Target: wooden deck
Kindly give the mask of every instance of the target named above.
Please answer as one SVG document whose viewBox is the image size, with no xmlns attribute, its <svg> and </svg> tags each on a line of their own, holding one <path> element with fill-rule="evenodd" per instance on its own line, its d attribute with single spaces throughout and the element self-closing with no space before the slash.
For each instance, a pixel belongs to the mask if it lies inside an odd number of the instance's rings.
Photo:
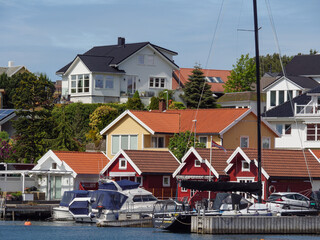
<svg viewBox="0 0 320 240">
<path fill-rule="evenodd" d="M 320 216 L 248 216 L 228 217 L 216 216 L 212 217 L 208 216 L 192 216 L 191 223 L 191 232 L 195 233 L 206 234 L 320 234 Z"/>
</svg>

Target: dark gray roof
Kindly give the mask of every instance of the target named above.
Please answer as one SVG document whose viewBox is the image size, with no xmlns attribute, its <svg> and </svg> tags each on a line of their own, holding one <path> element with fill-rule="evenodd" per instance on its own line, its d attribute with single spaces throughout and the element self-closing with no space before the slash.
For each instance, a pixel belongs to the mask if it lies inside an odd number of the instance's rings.
<svg viewBox="0 0 320 240">
<path fill-rule="evenodd" d="M 311 96 L 307 94 L 312 93 L 320 93 L 320 86 L 317 87 L 301 95 L 294 98 L 290 101 L 288 101 L 282 104 L 277 106 L 262 114 L 263 117 L 293 117 L 294 115 L 294 110 L 293 108 L 295 103 L 297 103 L 299 105 L 305 105 L 311 101 Z"/>
<path fill-rule="evenodd" d="M 303 75 L 320 75 L 320 55 L 297 55 L 286 65 L 285 70 L 287 75 L 296 75 L 294 76 Z"/>
<path fill-rule="evenodd" d="M 286 78 L 290 80 L 300 86 L 301 88 L 309 90 L 310 89 L 312 89 L 320 85 L 319 84 L 316 80 L 315 80 L 311 78 L 307 77 L 297 76 L 286 76 Z M 263 88 L 266 88 L 275 82 L 280 80 L 283 77 L 279 77 L 279 78 L 269 83 L 269 85 L 267 85 Z"/>
<path fill-rule="evenodd" d="M 142 48 L 149 44 L 153 47 L 163 56 L 173 64 L 178 67 L 174 62 L 166 57 L 161 51 L 166 51 L 176 55 L 177 53 L 167 49 L 154 45 L 149 42 L 143 42 L 139 43 L 136 43 L 119 45 L 99 46 L 94 47 L 89 50 L 81 55 L 77 55 L 82 59 L 91 72 L 125 72 L 112 67 L 120 63 L 135 53 Z M 58 73 L 64 73 L 70 66 L 74 60 L 73 61 L 56 72 Z"/>
</svg>

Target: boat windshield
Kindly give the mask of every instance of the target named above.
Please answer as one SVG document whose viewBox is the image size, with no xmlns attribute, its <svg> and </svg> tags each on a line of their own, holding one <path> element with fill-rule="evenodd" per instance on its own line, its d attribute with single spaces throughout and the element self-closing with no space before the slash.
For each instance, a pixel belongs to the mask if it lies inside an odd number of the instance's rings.
<svg viewBox="0 0 320 240">
<path fill-rule="evenodd" d="M 181 204 L 174 201 L 162 201 L 164 202 L 159 202 L 155 204 L 154 211 L 154 213 L 169 212 L 180 212 L 185 211 L 187 210 L 183 203 Z"/>
<path fill-rule="evenodd" d="M 157 201 L 157 198 L 152 195 L 135 195 L 133 198 L 133 202 L 146 202 L 153 201 Z"/>
<path fill-rule="evenodd" d="M 88 191 L 82 190 L 76 190 L 72 191 L 65 191 L 63 195 L 62 200 L 60 202 L 60 206 L 64 206 L 68 207 L 71 201 L 76 197 L 87 197 L 89 193 Z"/>
</svg>

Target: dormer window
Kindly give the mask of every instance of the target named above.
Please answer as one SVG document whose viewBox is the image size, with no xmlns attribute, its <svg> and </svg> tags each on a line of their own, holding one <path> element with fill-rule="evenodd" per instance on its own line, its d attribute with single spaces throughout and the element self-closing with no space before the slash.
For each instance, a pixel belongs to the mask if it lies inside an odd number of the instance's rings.
<svg viewBox="0 0 320 240">
<path fill-rule="evenodd" d="M 201 163 L 200 160 L 196 159 L 195 158 L 194 166 L 197 167 L 201 167 Z"/>
<path fill-rule="evenodd" d="M 243 160 L 242 163 L 242 172 L 250 171 L 250 165 L 247 161 Z"/>
<path fill-rule="evenodd" d="M 120 159 L 119 160 L 119 169 L 127 169 L 127 163 L 126 159 L 122 158 Z"/>
</svg>

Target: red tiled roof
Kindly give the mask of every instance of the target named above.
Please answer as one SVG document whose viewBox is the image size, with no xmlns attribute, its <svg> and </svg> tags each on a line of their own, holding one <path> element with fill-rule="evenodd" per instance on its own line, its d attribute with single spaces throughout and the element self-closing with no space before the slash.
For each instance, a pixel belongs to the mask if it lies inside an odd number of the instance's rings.
<svg viewBox="0 0 320 240">
<path fill-rule="evenodd" d="M 202 69 L 204 76 L 209 77 L 220 77 L 221 79 L 224 83 L 208 83 L 210 86 L 211 84 L 211 90 L 214 92 L 224 92 L 223 84 L 228 80 L 228 76 L 230 76 L 230 70 L 220 70 L 206 69 Z M 180 70 L 177 70 L 174 72 L 178 79 L 180 78 L 180 81 L 184 86 L 188 80 L 189 76 L 192 75 L 193 68 L 180 68 Z M 178 85 L 178 83 L 175 78 L 172 80 L 173 84 L 173 89 L 175 89 Z"/>
<path fill-rule="evenodd" d="M 320 157 L 320 149 L 312 149 L 312 151 L 317 158 L 319 159 Z"/>
<path fill-rule="evenodd" d="M 219 175 L 226 175 L 226 172 L 225 174 L 224 169 L 228 166 L 227 161 L 230 156 L 233 152 L 233 150 L 228 150 L 225 152 L 224 150 L 218 149 L 214 149 L 213 147 L 211 157 L 211 164 L 213 168 L 217 171 Z M 196 148 L 197 153 L 198 152 L 202 159 L 205 159 L 210 162 L 210 149 L 206 148 Z"/>
<path fill-rule="evenodd" d="M 179 164 L 178 162 L 169 151 L 157 151 L 135 150 L 124 150 L 125 152 L 139 169 L 143 173 L 166 173 L 171 174 L 178 168 Z"/>
<path fill-rule="evenodd" d="M 102 169 L 109 163 L 109 159 L 103 154 L 99 152 L 79 152 L 59 151 L 53 151 L 56 156 L 62 161 L 66 162 L 77 174 L 99 174 Z"/>
<path fill-rule="evenodd" d="M 320 178 L 320 164 L 311 153 L 307 150 L 291 150 L 269 149 L 263 149 L 262 152 L 261 164 L 262 168 L 266 171 L 269 176 L 276 177 L 309 177 L 309 173 L 312 178 Z M 248 157 L 252 160 L 257 159 L 257 149 L 242 149 Z"/>
<path fill-rule="evenodd" d="M 192 131 L 194 130 L 194 124 L 193 120 L 197 118 L 196 127 L 196 133 L 219 133 L 248 111 L 250 109 L 234 109 L 222 108 L 220 109 L 199 109 L 198 111 L 193 109 L 179 110 L 168 110 L 165 112 L 161 112 L 157 111 L 153 112 L 141 111 L 130 111 L 144 123 L 154 131 L 160 133 L 175 133 L 187 131 L 187 130 Z"/>
</svg>

